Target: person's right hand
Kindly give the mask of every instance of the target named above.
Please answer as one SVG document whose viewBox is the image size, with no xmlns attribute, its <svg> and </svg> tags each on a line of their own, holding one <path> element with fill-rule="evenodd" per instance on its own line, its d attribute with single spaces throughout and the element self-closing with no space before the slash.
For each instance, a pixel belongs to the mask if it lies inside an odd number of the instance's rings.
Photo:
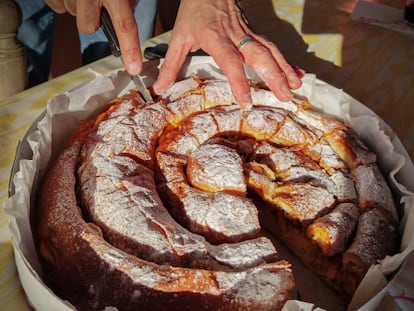
<svg viewBox="0 0 414 311">
<path fill-rule="evenodd" d="M 136 75 L 140 73 L 142 69 L 142 56 L 138 32 L 137 24 L 134 17 L 132 9 L 136 1 L 134 0 L 118 0 L 114 1 L 108 0 L 45 0 L 49 7 L 57 13 L 64 13 L 68 12 L 76 17 L 77 27 L 79 32 L 87 34 L 93 33 L 100 27 L 100 17 L 102 6 L 106 8 L 111 18 L 115 31 L 117 35 L 122 55 L 123 61 L 129 74 Z"/>
<path fill-rule="evenodd" d="M 172 33 L 167 54 L 159 75 L 153 87 L 155 93 L 163 93 L 176 79 L 177 74 L 182 66 L 188 53 L 201 49 L 211 56 L 226 76 L 230 84 L 235 98 L 242 108 L 248 108 L 251 104 L 250 85 L 244 70 L 244 63 L 252 67 L 273 93 L 282 101 L 287 101 L 293 98 L 292 90 L 300 87 L 302 74 L 289 64 L 279 50 L 274 44 L 250 30 L 236 0 L 181 0 L 176 22 Z M 240 43 L 247 39 L 248 43 L 240 47 Z"/>
</svg>

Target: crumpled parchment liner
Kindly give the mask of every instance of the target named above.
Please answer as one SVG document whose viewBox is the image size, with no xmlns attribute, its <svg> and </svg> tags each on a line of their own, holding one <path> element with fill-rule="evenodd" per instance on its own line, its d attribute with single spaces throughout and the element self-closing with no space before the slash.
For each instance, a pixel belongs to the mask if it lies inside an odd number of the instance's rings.
<svg viewBox="0 0 414 311">
<path fill-rule="evenodd" d="M 81 121 L 95 116 L 103 105 L 116 96 L 122 95 L 134 87 L 125 71 L 119 71 L 106 76 L 97 74 L 89 81 L 83 82 L 75 89 L 55 97 L 48 104 L 45 112 L 28 131 L 16 154 L 18 168 L 14 169 L 12 196 L 5 203 L 5 211 L 10 217 L 10 227 L 15 253 L 16 263 L 22 284 L 31 303 L 36 309 L 73 310 L 71 305 L 54 295 L 41 279 L 41 268 L 35 251 L 30 224 L 30 207 L 35 196 L 30 194 L 37 192 L 49 162 L 54 160 L 65 144 L 70 135 Z M 365 143 L 377 153 L 382 171 L 388 175 L 390 184 L 401 203 L 399 214 L 403 216 L 401 227 L 401 253 L 384 259 L 380 264 L 371 267 L 354 296 L 349 308 L 351 311 L 364 305 L 364 310 L 375 310 L 385 301 L 395 303 L 403 310 L 413 309 L 414 290 L 414 280 L 408 276 L 414 275 L 414 167 L 402 144 L 389 127 L 370 110 L 340 90 L 318 80 L 314 75 L 308 74 L 303 79 L 303 86 L 296 93 L 309 99 L 312 104 L 328 113 L 341 118 L 350 124 Z M 178 78 L 196 75 L 207 78 L 226 79 L 210 57 L 199 56 L 188 59 Z M 158 74 L 159 61 L 144 63 L 143 77 L 146 85 L 152 85 Z M 287 303 L 283 310 L 314 310 L 314 304 L 291 300 Z M 249 69 L 245 69 L 252 81 L 259 82 L 259 78 Z M 396 272 L 395 276 L 389 281 L 386 276 Z"/>
</svg>

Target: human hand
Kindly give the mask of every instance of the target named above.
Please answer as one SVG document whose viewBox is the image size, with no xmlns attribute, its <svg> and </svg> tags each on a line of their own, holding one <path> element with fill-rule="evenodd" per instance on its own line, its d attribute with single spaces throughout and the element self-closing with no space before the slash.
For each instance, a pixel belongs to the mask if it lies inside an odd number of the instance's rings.
<svg viewBox="0 0 414 311">
<path fill-rule="evenodd" d="M 80 33 L 93 33 L 100 27 L 100 17 L 102 6 L 106 8 L 111 18 L 119 43 L 122 55 L 122 58 L 128 72 L 132 75 L 136 75 L 140 73 L 142 69 L 142 56 L 138 32 L 137 24 L 134 17 L 132 9 L 136 1 L 134 0 L 119 0 L 115 1 L 107 0 L 95 0 L 91 1 L 73 0 L 45 0 L 49 7 L 57 13 L 63 13 L 68 12 L 76 17 L 77 27 Z"/>
<path fill-rule="evenodd" d="M 182 0 L 180 6 L 164 63 L 161 68 L 159 76 L 153 87 L 155 93 L 161 93 L 173 83 L 188 53 L 201 49 L 208 53 L 222 70 L 229 81 L 235 98 L 244 109 L 251 104 L 250 86 L 244 71 L 244 63 L 250 65 L 280 100 L 285 101 L 290 100 L 293 96 L 291 90 L 301 86 L 301 81 L 297 73 L 286 60 L 275 45 L 250 30 L 235 0 Z M 253 39 L 243 46 L 238 48 L 239 43 L 248 36 Z"/>
</svg>

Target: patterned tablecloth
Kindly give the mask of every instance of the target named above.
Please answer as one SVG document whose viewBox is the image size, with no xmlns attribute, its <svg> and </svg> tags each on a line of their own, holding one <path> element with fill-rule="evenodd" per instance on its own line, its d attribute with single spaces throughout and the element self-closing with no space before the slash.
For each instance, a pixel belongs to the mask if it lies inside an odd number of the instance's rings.
<svg viewBox="0 0 414 311">
<path fill-rule="evenodd" d="M 414 31 L 403 32 L 388 26 L 391 22 L 399 24 L 401 20 L 391 21 L 375 20 L 377 24 L 351 19 L 351 13 L 357 3 L 355 0 L 343 0 L 337 1 L 323 0 L 241 0 L 244 11 L 252 29 L 276 43 L 289 62 L 317 75 L 317 77 L 346 92 L 375 112 L 394 130 L 413 159 L 414 155 L 414 89 Z M 47 101 L 56 95 L 72 88 L 94 76 L 89 69 L 104 74 L 122 67 L 120 60 L 110 56 L 85 67 L 80 68 L 43 84 L 8 98 L 0 103 L 0 204 L 7 200 L 9 177 L 18 141 L 22 139 L 26 131 L 44 109 Z M 0 309 L 17 311 L 30 309 L 20 285 L 13 257 L 13 251 L 7 227 L 9 221 L 0 207 Z M 143 47 L 149 46 L 168 41 L 169 32 L 144 43 Z M 404 1 L 397 5 L 400 10 Z M 395 1 L 388 1 L 395 6 Z"/>
</svg>

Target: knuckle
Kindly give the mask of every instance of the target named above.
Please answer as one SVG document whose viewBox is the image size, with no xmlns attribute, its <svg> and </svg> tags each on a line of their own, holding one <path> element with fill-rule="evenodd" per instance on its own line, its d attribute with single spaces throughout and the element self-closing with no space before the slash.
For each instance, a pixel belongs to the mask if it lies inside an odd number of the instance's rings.
<svg viewBox="0 0 414 311">
<path fill-rule="evenodd" d="M 271 54 L 270 54 L 268 49 L 262 45 L 255 45 L 256 47 L 254 54 L 256 59 L 267 59 L 271 57 Z"/>
<path fill-rule="evenodd" d="M 129 32 L 135 29 L 136 25 L 136 23 L 132 16 L 127 16 L 129 17 L 124 17 L 120 19 L 119 19 L 118 23 L 119 29 L 123 32 Z"/>
<path fill-rule="evenodd" d="M 86 23 L 82 22 L 77 24 L 77 29 L 78 27 L 79 32 L 86 34 L 91 34 L 97 31 L 99 26 L 92 23 Z"/>
</svg>

